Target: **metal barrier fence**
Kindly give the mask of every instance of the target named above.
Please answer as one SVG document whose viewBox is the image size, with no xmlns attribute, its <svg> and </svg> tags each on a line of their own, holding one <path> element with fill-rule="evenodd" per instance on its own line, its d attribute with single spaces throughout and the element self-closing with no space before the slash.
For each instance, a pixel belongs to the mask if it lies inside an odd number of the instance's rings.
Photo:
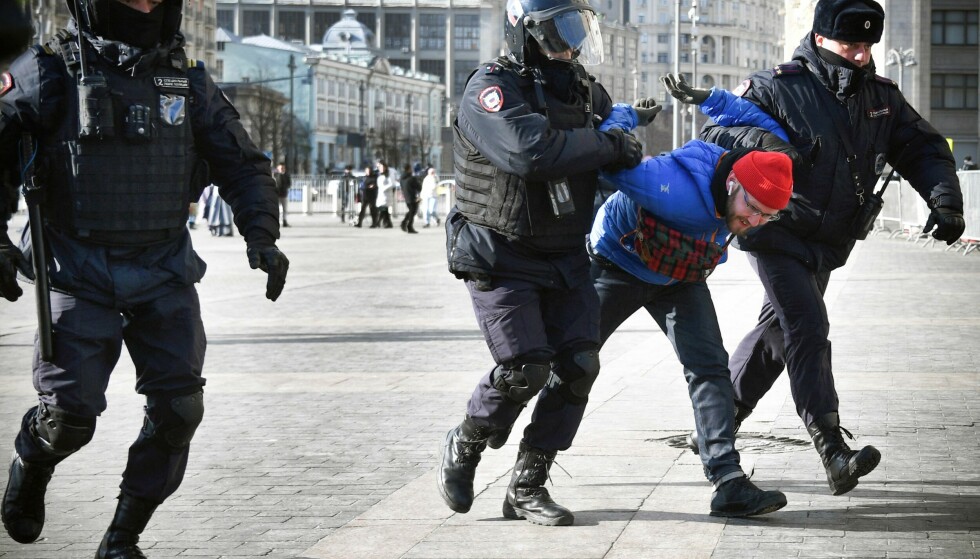
<svg viewBox="0 0 980 559">
<path fill-rule="evenodd" d="M 890 183 L 884 195 L 884 204 L 872 234 L 886 234 L 891 238 L 905 236 L 909 242 L 920 243 L 924 246 L 933 246 L 936 241 L 928 234 L 922 233 L 930 213 L 929 208 L 916 191 L 904 180 L 900 178 Z M 945 250 L 963 250 L 964 254 L 980 249 L 980 171 L 959 171 L 958 175 L 964 199 L 964 217 L 966 224 L 966 230 L 959 241 L 950 246 Z M 883 177 L 875 187 L 875 192 L 880 189 Z"/>
<path fill-rule="evenodd" d="M 326 175 L 293 175 L 292 186 L 289 193 L 289 201 L 294 204 L 301 203 L 301 212 L 306 214 L 323 213 L 331 213 L 340 216 L 342 213 L 347 221 L 354 220 L 359 215 L 360 203 L 356 202 L 359 185 L 364 176 L 355 174 L 355 180 L 345 188 L 345 182 L 342 174 L 328 174 Z M 436 212 L 440 219 L 446 215 L 454 202 L 453 175 L 438 175 L 439 183 L 436 192 L 438 202 Z M 394 203 L 389 202 L 389 210 L 393 218 L 397 216 L 403 216 L 407 211 L 407 206 L 402 195 L 400 186 L 396 186 Z M 419 207 L 421 212 L 425 211 L 424 202 Z"/>
</svg>

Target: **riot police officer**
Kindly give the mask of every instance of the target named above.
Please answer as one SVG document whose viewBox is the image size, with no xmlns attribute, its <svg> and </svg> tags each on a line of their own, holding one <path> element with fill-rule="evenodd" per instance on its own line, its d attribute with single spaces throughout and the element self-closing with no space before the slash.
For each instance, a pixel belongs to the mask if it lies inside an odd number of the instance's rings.
<svg viewBox="0 0 980 559">
<path fill-rule="evenodd" d="M 35 542 L 43 529 L 45 492 L 56 466 L 93 439 L 97 416 L 106 409 L 105 388 L 125 342 L 137 372 L 136 389 L 146 397 L 144 426 L 130 450 L 115 514 L 97 552 L 99 558 L 144 558 L 137 541 L 155 509 L 180 486 L 186 466 L 190 442 L 204 414 L 202 369 L 206 342 L 195 283 L 202 278 L 206 266 L 194 251 L 185 224 L 188 205 L 211 179 L 234 208 L 236 224 L 246 241 L 249 264 L 268 273 L 265 297 L 276 301 L 284 286 L 289 261 L 275 246 L 279 234 L 276 192 L 268 160 L 251 142 L 236 112 L 200 63 L 185 57 L 179 26 L 182 0 L 69 0 L 74 19 L 50 44 L 34 46 L 12 64 L 0 95 L 0 169 L 21 168 L 21 162 L 33 162 L 32 196 L 40 186 L 43 223 L 31 222 L 18 250 L 6 235 L 7 212 L 0 241 L 0 295 L 14 301 L 22 292 L 12 276 L 15 267 L 27 276 L 49 274 L 51 339 L 50 356 L 41 343 L 35 348 L 34 379 L 40 402 L 23 416 L 1 509 L 6 532 L 19 543 Z M 50 257 L 31 268 L 26 262 L 31 250 L 45 249 Z M 44 234 L 43 246 L 39 244 L 34 231 Z"/>
<path fill-rule="evenodd" d="M 599 168 L 634 168 L 642 158 L 639 142 L 621 130 L 600 133 L 593 124 L 609 115 L 613 106 L 608 95 L 582 65 L 601 62 L 603 49 L 596 14 L 585 0 L 513 0 L 507 3 L 504 32 L 510 54 L 483 64 L 469 77 L 454 126 L 454 157 L 457 203 L 447 220 L 449 270 L 466 283 L 477 318 L 496 365 L 479 383 L 470 399 L 464 421 L 446 434 L 441 454 L 437 488 L 450 509 L 464 513 L 472 507 L 475 470 L 485 448 L 503 446 L 519 413 L 536 394 L 541 393 L 521 444 L 503 507 L 504 517 L 548 525 L 569 525 L 575 516 L 552 500 L 544 485 L 557 451 L 567 449 L 565 429 L 577 426 L 599 367 L 598 298 L 591 282 L 584 239 L 590 228 Z M 651 121 L 661 107 L 641 108 L 644 123 Z"/>
</svg>

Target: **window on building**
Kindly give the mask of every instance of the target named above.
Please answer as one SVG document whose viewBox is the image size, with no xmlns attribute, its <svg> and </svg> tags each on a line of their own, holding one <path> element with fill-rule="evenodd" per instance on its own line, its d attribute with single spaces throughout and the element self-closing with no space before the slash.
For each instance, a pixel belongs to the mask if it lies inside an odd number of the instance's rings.
<svg viewBox="0 0 980 559">
<path fill-rule="evenodd" d="M 391 66 L 396 66 L 402 68 L 406 70 L 411 69 L 411 59 L 407 58 L 390 58 L 389 62 Z"/>
<path fill-rule="evenodd" d="M 933 74 L 931 80 L 931 109 L 957 109 L 976 110 L 978 106 L 978 74 Z"/>
<path fill-rule="evenodd" d="M 411 49 L 411 14 L 405 13 L 386 13 L 384 16 L 384 49 Z"/>
<path fill-rule="evenodd" d="M 321 42 L 327 30 L 333 25 L 339 21 L 341 16 L 339 12 L 321 12 L 317 11 L 313 15 L 311 42 Z"/>
<path fill-rule="evenodd" d="M 978 19 L 980 19 L 980 10 L 935 10 L 932 14 L 932 33 L 931 44 L 936 45 L 978 45 Z"/>
<path fill-rule="evenodd" d="M 287 41 L 296 40 L 305 41 L 305 13 L 297 11 L 279 11 L 277 19 L 277 36 L 282 39 Z"/>
<path fill-rule="evenodd" d="M 270 14 L 269 10 L 247 10 L 242 10 L 242 24 L 241 35 L 246 36 L 251 36 L 263 34 L 270 35 Z"/>
<path fill-rule="evenodd" d="M 670 38 L 669 34 L 658 34 L 657 37 L 657 43 L 660 44 L 669 44 L 670 42 Z"/>
<path fill-rule="evenodd" d="M 419 71 L 434 75 L 439 78 L 440 83 L 444 83 L 445 69 L 445 60 L 440 59 L 438 60 L 424 60 L 419 60 L 418 67 Z"/>
<path fill-rule="evenodd" d="M 466 84 L 467 79 L 472 71 L 478 66 L 479 60 L 455 60 L 453 68 L 453 77 L 454 81 L 451 96 L 458 96 L 462 94 Z"/>
<path fill-rule="evenodd" d="M 234 32 L 234 10 L 228 9 L 217 9 L 217 19 L 216 23 L 219 28 L 223 28 L 231 32 Z"/>
<path fill-rule="evenodd" d="M 444 50 L 446 45 L 446 34 L 445 15 L 441 14 L 420 14 L 419 21 L 418 50 Z"/>
<path fill-rule="evenodd" d="M 480 30 L 479 15 L 475 15 L 459 14 L 454 17 L 453 28 L 453 48 L 456 50 L 478 50 L 479 46 Z"/>
<path fill-rule="evenodd" d="M 356 20 L 361 23 L 365 26 L 373 33 L 377 34 L 377 21 L 374 12 L 363 11 L 357 13 Z"/>
<path fill-rule="evenodd" d="M 669 53 L 665 52 L 661 52 L 657 53 L 657 62 L 660 63 L 668 63 L 669 61 Z"/>
</svg>

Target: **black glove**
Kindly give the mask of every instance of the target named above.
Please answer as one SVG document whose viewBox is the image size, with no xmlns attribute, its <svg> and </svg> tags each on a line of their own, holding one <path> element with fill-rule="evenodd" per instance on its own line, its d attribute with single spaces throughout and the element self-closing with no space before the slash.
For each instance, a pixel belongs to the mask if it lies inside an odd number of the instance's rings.
<svg viewBox="0 0 980 559">
<path fill-rule="evenodd" d="M 642 158 L 642 147 L 638 140 L 631 134 L 627 133 L 620 129 L 613 129 L 605 132 L 612 140 L 616 148 L 617 158 L 603 167 L 602 170 L 609 173 L 614 173 L 619 171 L 636 167 L 640 162 Z"/>
<path fill-rule="evenodd" d="M 23 289 L 17 284 L 16 272 L 20 271 L 22 275 L 32 280 L 35 278 L 32 267 L 24 255 L 10 240 L 6 234 L 0 233 L 0 295 L 9 301 L 14 302 L 23 294 Z"/>
<path fill-rule="evenodd" d="M 671 95 L 683 103 L 699 105 L 709 98 L 711 90 L 694 88 L 685 82 L 683 77 L 671 74 L 661 77 L 662 83 Z"/>
<path fill-rule="evenodd" d="M 275 302 L 283 290 L 289 265 L 288 259 L 276 246 L 263 243 L 249 243 L 247 249 L 249 264 L 252 269 L 259 268 L 268 274 L 266 293 L 266 297 Z"/>
<path fill-rule="evenodd" d="M 645 126 L 653 122 L 658 113 L 662 110 L 663 106 L 658 104 L 655 98 L 649 97 L 651 98 L 638 99 L 634 102 L 633 106 L 638 116 L 639 121 L 638 126 Z"/>
<path fill-rule="evenodd" d="M 923 230 L 924 235 L 928 233 L 936 226 L 936 230 L 932 234 L 933 238 L 939 240 L 946 241 L 947 245 L 951 245 L 960 239 L 965 229 L 965 223 L 962 212 L 949 208 L 941 207 L 933 208 Z"/>
</svg>

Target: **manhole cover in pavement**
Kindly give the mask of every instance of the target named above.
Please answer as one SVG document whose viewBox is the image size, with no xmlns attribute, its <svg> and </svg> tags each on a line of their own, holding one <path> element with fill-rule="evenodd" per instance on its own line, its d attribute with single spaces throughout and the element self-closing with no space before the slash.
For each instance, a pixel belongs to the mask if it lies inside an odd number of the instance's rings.
<svg viewBox="0 0 980 559">
<path fill-rule="evenodd" d="M 812 441 L 790 437 L 784 437 L 763 433 L 739 432 L 736 437 L 736 450 L 741 451 L 775 453 L 792 452 L 812 448 Z M 646 439 L 646 442 L 662 442 L 673 448 L 688 448 L 687 440 L 688 434 L 683 434 L 665 437 Z"/>
</svg>

